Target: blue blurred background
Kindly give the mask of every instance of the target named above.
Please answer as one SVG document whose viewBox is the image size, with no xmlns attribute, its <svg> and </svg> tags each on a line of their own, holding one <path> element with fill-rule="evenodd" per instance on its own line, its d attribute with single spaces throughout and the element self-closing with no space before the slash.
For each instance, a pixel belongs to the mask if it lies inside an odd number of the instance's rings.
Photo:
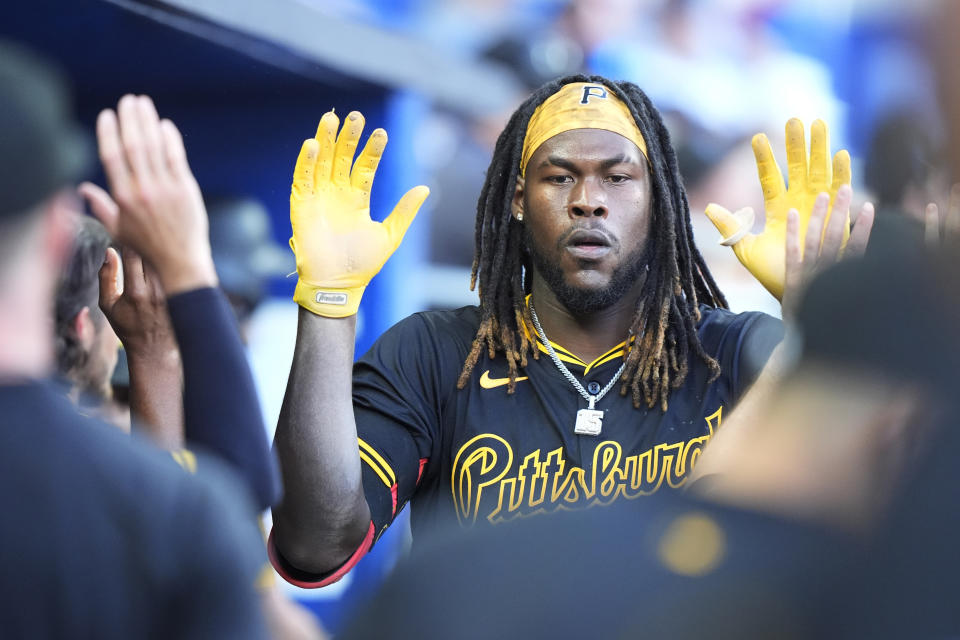
<svg viewBox="0 0 960 640">
<path fill-rule="evenodd" d="M 700 247 L 735 310 L 759 309 L 778 314 L 778 306 L 731 256 L 701 212 L 708 201 L 763 210 L 748 140 L 755 132 L 767 131 L 777 149 L 788 117 L 824 118 L 830 126 L 832 146 L 851 150 L 857 196 L 921 216 L 923 204 L 945 194 L 947 177 L 932 169 L 944 151 L 934 80 L 925 49 L 929 3 L 841 0 L 212 0 L 153 2 L 128 0 L 38 0 L 5 5 L 0 35 L 30 44 L 62 63 L 73 84 L 79 113 L 92 132 L 96 113 L 129 92 L 148 94 L 183 131 L 191 164 L 208 201 L 237 198 L 260 204 L 267 222 L 257 243 L 271 246 L 278 257 L 269 268 L 245 275 L 258 280 L 245 329 L 270 431 L 278 415 L 295 336 L 296 306 L 290 300 L 295 282 L 291 257 L 284 247 L 290 234 L 287 204 L 292 168 L 300 146 L 326 110 L 363 112 L 371 128 L 386 127 L 391 139 L 374 186 L 372 212 L 382 220 L 402 193 L 416 184 L 428 184 L 433 192 L 401 247 L 370 287 L 362 304 L 357 353 L 361 354 L 385 328 L 415 310 L 471 304 L 476 296 L 468 290 L 475 203 L 493 144 L 509 113 L 532 88 L 554 77 L 584 70 L 638 83 L 666 115 L 679 153 Z M 374 552 L 338 585 L 314 592 L 288 588 L 335 632 L 343 616 L 374 588 L 408 542 L 403 522 L 382 538 Z M 217 252 L 242 266 L 253 260 L 240 246 L 226 245 Z M 882 164 L 893 152 L 906 159 L 906 176 Z"/>
</svg>

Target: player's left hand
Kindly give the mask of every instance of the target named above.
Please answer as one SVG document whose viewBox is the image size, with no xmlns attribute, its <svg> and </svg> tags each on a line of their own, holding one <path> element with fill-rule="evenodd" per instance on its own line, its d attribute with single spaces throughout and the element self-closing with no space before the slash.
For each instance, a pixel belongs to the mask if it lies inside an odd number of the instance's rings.
<svg viewBox="0 0 960 640">
<path fill-rule="evenodd" d="M 852 231 L 844 233 L 847 217 L 839 213 L 849 211 L 853 191 L 849 185 L 841 185 L 832 204 L 832 211 L 828 212 L 831 204 L 827 194 L 820 194 L 815 200 L 806 230 L 802 230 L 800 213 L 792 208 L 788 213 L 786 224 L 785 253 L 785 286 L 782 301 L 783 314 L 785 318 L 792 316 L 803 291 L 816 274 L 843 258 L 861 257 L 867 246 L 874 219 L 874 209 L 871 203 L 865 203 L 855 221 Z"/>
<path fill-rule="evenodd" d="M 100 156 L 113 198 L 110 202 L 96 194 L 90 201 L 93 212 L 120 244 L 133 248 L 155 269 L 168 296 L 188 290 L 216 285 L 217 279 L 209 243 L 207 217 L 200 190 L 188 165 L 182 137 L 174 124 L 168 120 L 160 120 L 152 100 L 146 96 L 125 95 L 120 101 L 116 112 L 110 109 L 102 110 L 97 121 L 97 137 Z"/>
<path fill-rule="evenodd" d="M 415 186 L 402 197 L 390 215 L 381 223 L 372 219 L 370 213 L 370 193 L 374 177 L 387 142 L 387 133 L 382 129 L 375 129 L 355 162 L 354 156 L 365 122 L 360 112 L 350 112 L 337 135 L 339 120 L 331 110 L 321 118 L 315 137 L 304 141 L 295 167 L 290 200 L 292 235 L 290 243 L 296 258 L 298 281 L 294 296 L 296 302 L 316 315 L 339 318 L 356 315 L 364 289 L 397 248 L 429 192 L 426 186 Z"/>
<path fill-rule="evenodd" d="M 721 243 L 732 247 L 738 259 L 773 296 L 782 301 L 784 295 L 786 271 L 785 250 L 789 210 L 797 210 L 800 237 L 804 237 L 812 218 L 814 206 L 819 194 L 826 193 L 830 202 L 836 203 L 836 196 L 841 186 L 850 184 L 850 156 L 845 150 L 838 151 L 830 164 L 827 126 L 822 120 L 816 120 L 811 127 L 811 146 L 808 162 L 803 123 L 794 117 L 786 123 L 786 149 L 788 164 L 788 186 L 784 181 L 766 135 L 758 134 L 751 140 L 765 204 L 766 222 L 763 231 L 757 235 L 750 232 L 754 217 L 752 209 L 741 209 L 734 214 L 718 204 L 710 203 L 704 211 L 724 237 Z M 826 225 L 837 215 L 842 220 L 840 252 L 849 237 L 849 198 L 844 207 L 831 206 Z"/>
</svg>

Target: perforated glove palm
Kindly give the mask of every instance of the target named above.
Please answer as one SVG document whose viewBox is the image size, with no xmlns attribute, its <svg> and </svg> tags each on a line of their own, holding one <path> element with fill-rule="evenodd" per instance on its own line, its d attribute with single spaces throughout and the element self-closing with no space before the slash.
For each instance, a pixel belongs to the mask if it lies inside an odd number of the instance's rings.
<svg viewBox="0 0 960 640">
<path fill-rule="evenodd" d="M 721 243 L 732 247 L 738 259 L 770 293 L 780 300 L 783 296 L 785 280 L 785 250 L 787 215 L 791 208 L 799 212 L 800 238 L 805 236 L 816 196 L 823 191 L 829 193 L 831 205 L 841 185 L 850 183 L 850 156 L 844 149 L 834 155 L 831 171 L 827 125 L 822 121 L 816 119 L 811 128 L 811 147 L 808 163 L 803 124 L 799 119 L 793 118 L 786 123 L 786 147 L 789 189 L 785 186 L 782 174 L 774 156 L 768 138 L 762 133 L 753 137 L 752 144 L 765 203 L 766 221 L 763 231 L 759 234 L 749 233 L 755 217 L 751 208 L 745 208 L 733 213 L 713 202 L 707 206 L 705 213 L 724 237 Z M 845 210 L 847 221 L 844 229 L 843 242 L 844 246 L 849 236 L 849 210 Z"/>
<path fill-rule="evenodd" d="M 369 198 L 374 176 L 387 141 L 387 133 L 378 127 L 371 136 L 354 164 L 353 159 L 364 124 L 363 116 L 356 111 L 349 114 L 338 137 L 339 120 L 332 111 L 322 117 L 315 137 L 304 141 L 295 167 L 290 201 L 292 234 L 290 245 L 296 257 L 298 280 L 294 296 L 296 302 L 313 313 L 329 317 L 344 317 L 356 314 L 364 288 L 397 248 L 430 190 L 424 186 L 414 187 L 403 196 L 387 219 L 380 223 L 370 218 Z"/>
</svg>

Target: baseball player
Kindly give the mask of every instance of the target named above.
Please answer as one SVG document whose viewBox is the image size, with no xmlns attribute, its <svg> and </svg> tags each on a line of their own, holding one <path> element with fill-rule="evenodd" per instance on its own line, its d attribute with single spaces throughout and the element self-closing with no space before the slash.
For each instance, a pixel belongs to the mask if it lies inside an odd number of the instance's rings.
<svg viewBox="0 0 960 640">
<path fill-rule="evenodd" d="M 315 138 L 305 140 L 295 169 L 291 197 L 291 219 L 299 279 L 294 298 L 301 306 L 296 351 L 275 442 L 284 475 L 285 499 L 275 511 L 270 557 L 281 574 L 299 586 L 322 586 L 340 578 L 364 555 L 409 500 L 414 534 L 450 519 L 466 526 L 493 524 L 528 515 L 607 504 L 681 486 L 709 439 L 761 370 L 783 334 L 780 321 L 759 313 L 732 314 L 693 242 L 687 202 L 666 127 L 648 97 L 634 85 L 593 76 L 572 76 L 545 85 L 519 107 L 499 137 L 478 203 L 473 278 L 480 304 L 451 311 L 418 313 L 396 324 L 353 366 L 355 315 L 365 286 L 395 250 L 429 190 L 421 185 L 409 191 L 382 224 L 370 219 L 368 193 L 387 138 L 382 128 L 374 131 L 354 163 L 353 158 L 365 120 L 357 112 L 347 115 L 342 127 L 333 112 L 323 115 Z M 765 137 L 754 139 L 769 221 L 763 235 L 749 235 L 749 212 L 712 207 L 711 216 L 744 263 L 770 289 L 788 302 L 803 278 L 795 258 L 801 233 L 838 249 L 847 228 L 849 157 L 841 151 L 830 167 L 825 125 L 813 125 L 809 166 L 801 123 L 788 123 L 790 190 L 786 189 Z M 860 251 L 871 216 L 865 215 L 847 244 L 847 253 Z M 834 214 L 823 229 L 831 196 Z"/>
</svg>

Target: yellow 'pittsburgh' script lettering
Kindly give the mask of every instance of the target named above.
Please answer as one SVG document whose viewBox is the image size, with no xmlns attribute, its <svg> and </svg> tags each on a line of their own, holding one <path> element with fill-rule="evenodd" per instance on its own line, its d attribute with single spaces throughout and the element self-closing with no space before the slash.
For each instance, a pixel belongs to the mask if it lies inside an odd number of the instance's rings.
<svg viewBox="0 0 960 640">
<path fill-rule="evenodd" d="M 463 445 L 455 456 L 451 481 L 454 502 L 460 525 L 471 526 L 481 515 L 494 524 L 518 517 L 564 509 L 584 508 L 598 504 L 607 505 L 619 498 L 633 499 L 657 492 L 664 484 L 673 488 L 682 487 L 704 447 L 721 423 L 722 411 L 722 406 L 706 419 L 708 434 L 687 441 L 661 444 L 635 455 L 624 456 L 621 445 L 615 441 L 603 441 L 598 443 L 588 470 L 567 464 L 560 447 L 547 452 L 537 449 L 524 456 L 514 476 L 507 476 L 513 467 L 514 453 L 510 444 L 501 436 L 487 433 L 476 436 Z M 498 499 L 490 513 L 480 513 L 482 499 L 492 492 Z"/>
</svg>

